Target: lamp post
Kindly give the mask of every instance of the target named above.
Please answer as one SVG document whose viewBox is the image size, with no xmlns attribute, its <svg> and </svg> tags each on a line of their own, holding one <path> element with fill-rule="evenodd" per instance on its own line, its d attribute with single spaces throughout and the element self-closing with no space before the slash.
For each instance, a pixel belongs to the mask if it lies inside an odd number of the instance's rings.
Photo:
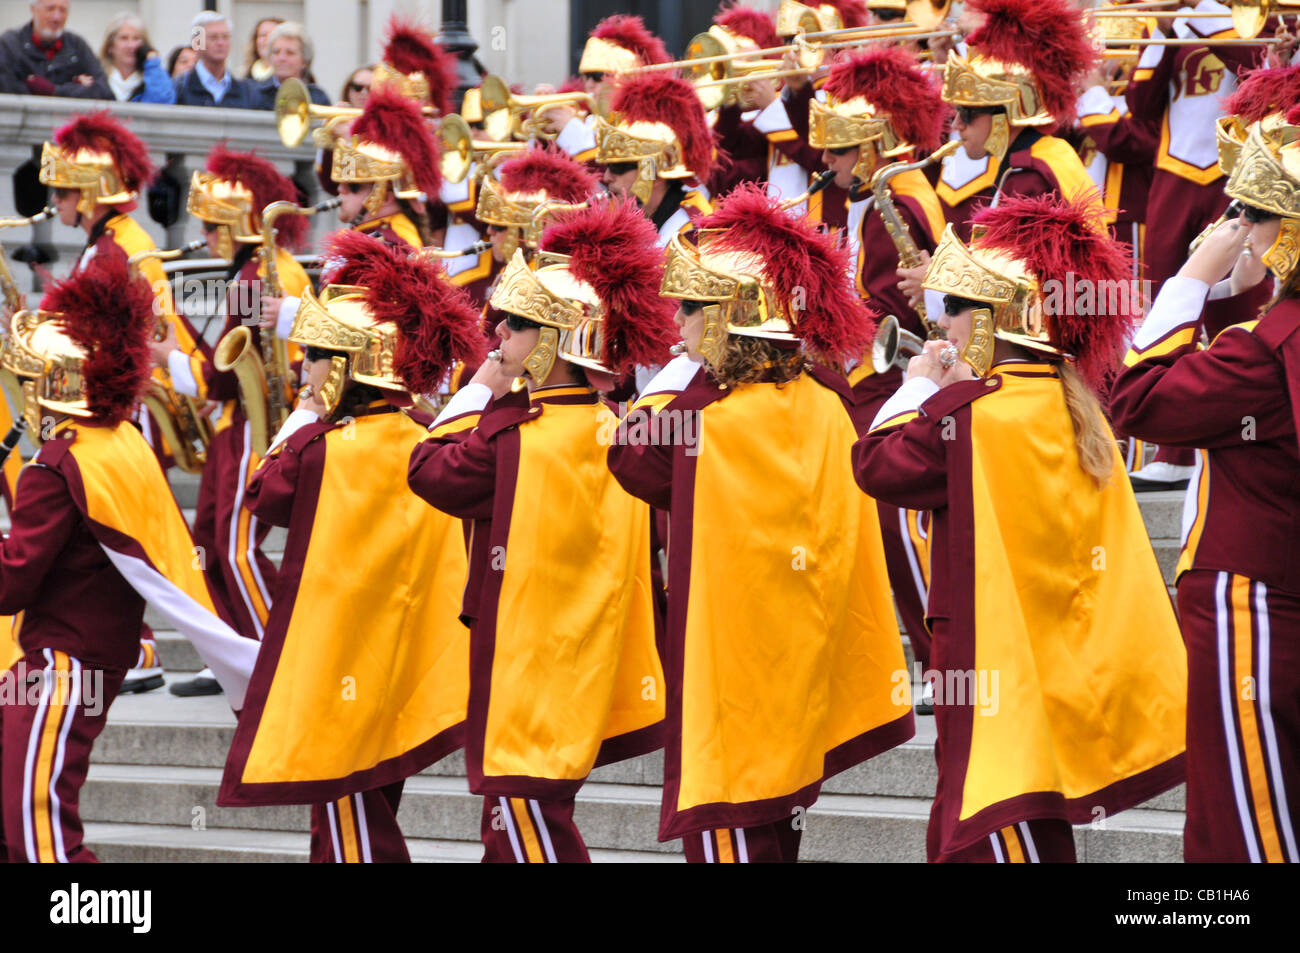
<svg viewBox="0 0 1300 953">
<path fill-rule="evenodd" d="M 435 39 L 438 44 L 457 57 L 457 86 L 454 99 L 455 109 L 459 110 L 466 90 L 478 86 L 486 70 L 473 55 L 479 46 L 466 28 L 466 0 L 442 0 L 441 21 L 440 29 Z"/>
</svg>

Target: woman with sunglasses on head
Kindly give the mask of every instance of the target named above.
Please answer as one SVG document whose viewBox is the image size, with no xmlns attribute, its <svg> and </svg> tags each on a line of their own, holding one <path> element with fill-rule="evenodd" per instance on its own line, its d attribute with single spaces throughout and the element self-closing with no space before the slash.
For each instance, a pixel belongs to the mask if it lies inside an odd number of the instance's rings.
<svg viewBox="0 0 1300 953">
<path fill-rule="evenodd" d="M 926 274 L 926 288 L 945 296 L 945 311 L 936 317 L 948 340 L 931 342 L 909 363 L 907 378 L 853 449 L 853 465 L 860 488 L 886 503 L 931 512 L 931 577 L 926 614 L 932 634 L 938 785 L 926 836 L 929 861 L 1075 861 L 1072 826 L 1111 816 L 1179 783 L 1183 779 L 1185 662 L 1172 607 L 1120 455 L 1095 393 L 1114 371 L 1139 302 L 1117 299 L 1112 313 L 1077 314 L 1062 285 L 1103 289 L 1128 282 L 1124 247 L 1105 233 L 1103 212 L 1092 198 L 1011 198 L 975 218 L 978 238 L 967 246 L 949 225 Z"/>
<path fill-rule="evenodd" d="M 1239 218 L 1221 224 L 1164 285 L 1131 347 L 1111 392 L 1111 411 L 1117 425 L 1146 440 L 1196 450 L 1196 463 L 1184 507 L 1183 548 L 1177 569 L 1178 607 L 1189 662 L 1186 857 L 1187 861 L 1300 861 L 1296 838 L 1300 823 L 1300 442 L 1300 267 L 1300 179 L 1293 171 L 1300 156 L 1300 110 L 1293 109 L 1283 125 L 1276 116 L 1251 126 L 1232 165 L 1225 192 L 1245 207 Z M 1233 323 L 1203 346 L 1199 329 L 1203 311 L 1224 300 L 1249 301 L 1248 292 L 1271 274 L 1273 297 L 1263 310 L 1242 304 Z"/>
</svg>

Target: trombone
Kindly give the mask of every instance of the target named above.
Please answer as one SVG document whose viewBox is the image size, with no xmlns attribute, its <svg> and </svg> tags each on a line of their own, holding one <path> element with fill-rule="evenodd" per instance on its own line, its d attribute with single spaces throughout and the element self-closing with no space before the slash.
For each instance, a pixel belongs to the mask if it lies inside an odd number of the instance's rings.
<svg viewBox="0 0 1300 953">
<path fill-rule="evenodd" d="M 1270 16 L 1288 10 L 1293 13 L 1300 13 L 1300 4 L 1293 0 L 1228 0 L 1229 14 L 1239 38 L 1250 39 L 1257 38 Z M 1181 13 L 1166 9 L 1167 5 L 1148 2 L 1117 5 L 1112 8 L 1093 11 L 1091 15 L 1095 18 L 1119 18 L 1152 17 L 1164 14 L 1177 20 L 1199 18 L 1225 18 L 1225 13 L 1210 11 L 1192 11 Z M 1180 44 L 1170 43 L 1147 45 L 1190 45 L 1188 40 Z M 1222 45 L 1225 41 L 1220 40 L 1212 45 Z M 1204 41 L 1191 41 L 1206 45 Z"/>
<path fill-rule="evenodd" d="M 526 123 L 522 117 L 523 113 L 559 105 L 584 104 L 590 113 L 596 111 L 596 103 L 592 96 L 584 92 L 575 92 L 538 95 L 515 95 L 498 75 L 488 74 L 483 79 L 480 89 L 480 99 L 484 128 L 490 139 L 503 143 L 513 138 L 526 138 L 529 134 L 552 140 L 556 135 L 548 132 L 531 118 Z"/>
</svg>

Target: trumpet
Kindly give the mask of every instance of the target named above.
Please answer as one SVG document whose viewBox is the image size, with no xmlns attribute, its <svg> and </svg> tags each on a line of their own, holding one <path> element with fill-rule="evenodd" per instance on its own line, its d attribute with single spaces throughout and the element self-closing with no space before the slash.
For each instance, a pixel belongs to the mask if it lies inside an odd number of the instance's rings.
<svg viewBox="0 0 1300 953">
<path fill-rule="evenodd" d="M 0 247 L 0 290 L 3 294 L 4 304 L 10 314 L 16 313 L 25 307 L 24 296 L 19 289 L 2 247 Z M 48 219 L 57 213 L 53 206 L 47 206 L 33 216 L 11 219 L 0 219 L 0 229 L 30 225 Z"/>
<path fill-rule="evenodd" d="M 500 154 L 517 152 L 527 148 L 527 142 L 500 142 L 474 139 L 469 125 L 460 115 L 452 114 L 442 118 L 438 131 L 442 149 L 441 166 L 444 180 L 454 183 L 463 182 L 477 158 L 481 156 L 489 157 Z"/>
<path fill-rule="evenodd" d="M 916 335 L 902 328 L 897 318 L 889 314 L 878 324 L 872 347 L 872 363 L 874 371 L 878 374 L 882 374 L 894 368 L 905 369 L 910 358 L 923 353 L 925 343 Z"/>
<path fill-rule="evenodd" d="M 293 148 L 302 144 L 311 128 L 313 120 L 325 121 L 327 126 L 335 122 L 358 117 L 364 111 L 359 107 L 339 106 L 322 106 L 312 102 L 306 86 L 297 78 L 289 78 L 282 82 L 277 93 L 274 108 L 276 128 L 282 142 L 287 147 Z M 426 115 L 437 115 L 437 110 L 430 106 L 422 106 L 422 112 Z"/>
<path fill-rule="evenodd" d="M 155 376 L 151 378 L 147 389 L 141 399 L 170 450 L 177 466 L 186 473 L 197 473 L 202 470 L 214 433 L 211 421 L 201 413 L 195 399 L 177 392 Z M 128 267 L 133 278 L 140 276 L 141 267 L 147 260 L 175 260 L 206 246 L 206 239 L 196 239 L 179 248 L 167 250 L 151 249 L 136 253 L 128 258 Z M 160 315 L 154 333 L 154 340 L 159 341 L 166 339 L 168 328 L 166 315 Z"/>
<path fill-rule="evenodd" d="M 1295 0 L 1229 0 L 1230 15 L 1234 29 L 1240 38 L 1251 39 L 1257 38 L 1270 16 L 1274 14 L 1282 15 L 1283 11 L 1300 14 L 1300 3 Z M 1104 19 L 1119 18 L 1150 17 L 1163 13 L 1177 20 L 1200 18 L 1224 18 L 1224 13 L 1209 11 L 1191 11 L 1177 14 L 1172 10 L 1155 9 L 1156 4 L 1148 3 L 1121 4 L 1111 9 L 1094 11 L 1091 16 Z M 1205 46 L 1205 40 L 1193 41 Z M 1219 45 L 1224 41 L 1217 41 L 1212 45 Z"/>
<path fill-rule="evenodd" d="M 584 104 L 590 113 L 596 111 L 595 98 L 584 92 L 576 92 L 541 95 L 515 95 L 499 76 L 489 74 L 484 77 L 480 89 L 480 99 L 484 128 L 491 139 L 501 142 L 517 137 L 523 138 L 530 134 L 543 138 L 552 139 L 556 136 L 548 132 L 535 122 L 525 123 L 522 118 L 523 113 L 560 105 Z"/>
</svg>

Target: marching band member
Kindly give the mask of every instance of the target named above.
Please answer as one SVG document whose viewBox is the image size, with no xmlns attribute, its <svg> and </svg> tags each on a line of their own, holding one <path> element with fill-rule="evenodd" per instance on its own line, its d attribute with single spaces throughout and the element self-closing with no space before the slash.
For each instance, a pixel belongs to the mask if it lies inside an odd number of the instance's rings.
<svg viewBox="0 0 1300 953">
<path fill-rule="evenodd" d="M 804 812 L 817 799 L 822 781 L 913 736 L 910 692 L 897 689 L 905 663 L 889 596 L 875 503 L 859 495 L 850 480 L 851 396 L 842 376 L 827 366 L 861 354 L 872 337 L 872 315 L 847 283 L 848 257 L 830 238 L 781 211 L 758 185 L 744 185 L 723 200 L 718 211 L 698 221 L 694 238 L 677 234 L 670 240 L 662 294 L 680 301 L 677 318 L 686 352 L 663 368 L 619 427 L 630 436 L 609 449 L 609 467 L 627 491 L 670 513 L 668 632 L 664 652 L 667 698 L 664 790 L 659 839 L 682 837 L 688 861 L 796 861 Z"/>
<path fill-rule="evenodd" d="M 256 449 L 252 421 L 259 416 L 266 427 L 266 397 L 262 396 L 256 409 L 244 406 L 236 369 L 219 371 L 212 360 L 204 360 L 198 377 L 190 372 L 192 357 L 177 349 L 171 337 L 151 346 L 156 364 L 169 370 L 179 392 L 197 397 L 200 392 L 222 405 L 200 484 L 195 529 L 196 540 L 212 555 L 207 564 L 213 588 L 236 630 L 249 639 L 260 640 L 267 622 L 277 569 L 261 548 L 271 528 L 242 506 L 244 490 L 270 434 L 261 436 L 262 448 Z M 260 289 L 269 278 L 263 240 L 262 212 L 275 201 L 297 203 L 297 187 L 267 160 L 255 154 L 230 151 L 219 143 L 208 156 L 207 170 L 193 172 L 187 210 L 202 223 L 211 254 L 228 262 L 222 338 L 239 328 L 248 328 L 250 350 L 261 358 Z M 311 281 L 292 255 L 306 240 L 307 217 L 290 213 L 276 219 L 274 261 L 277 282 L 286 295 L 300 296 Z M 168 686 L 177 695 L 215 694 L 220 688 L 210 672 L 200 672 L 197 678 Z M 284 400 L 291 403 L 294 381 L 286 379 Z"/>
<path fill-rule="evenodd" d="M 1183 548 L 1177 569 L 1178 608 L 1188 658 L 1187 789 L 1184 850 L 1187 861 L 1300 861 L 1296 838 L 1300 784 L 1300 713 L 1300 669 L 1295 650 L 1300 624 L 1300 506 L 1295 484 L 1300 467 L 1300 310 L 1296 290 L 1300 242 L 1300 178 L 1296 174 L 1300 110 L 1292 110 L 1285 125 L 1253 125 L 1231 169 L 1225 192 L 1246 207 L 1240 218 L 1220 225 L 1165 284 L 1133 343 L 1111 393 L 1111 411 L 1120 427 L 1162 445 L 1194 449 L 1198 460 L 1184 513 Z M 1201 311 L 1208 300 L 1260 283 L 1268 272 L 1274 277 L 1275 296 L 1262 314 L 1248 307 L 1206 347 L 1199 347 Z"/>
<path fill-rule="evenodd" d="M 140 189 L 148 185 L 155 175 L 145 144 L 124 125 L 104 110 L 79 116 L 55 132 L 54 143 L 44 143 L 39 180 L 54 189 L 53 201 L 62 224 L 82 228 L 87 234 L 86 244 L 71 273 L 76 275 L 97 257 L 108 256 L 125 263 L 134 255 L 157 247 L 146 231 L 130 215 Z M 186 354 L 199 354 L 206 347 L 184 316 L 175 313 L 170 284 L 159 260 L 151 258 L 140 265 L 154 296 L 154 311 L 148 326 L 151 332 L 162 320 Z M 162 669 L 152 631 L 142 623 L 138 663 L 128 674 L 121 690 L 125 692 L 144 692 L 163 686 Z M 169 465 L 169 450 L 149 412 L 138 406 L 134 417 L 164 466 Z M 152 377 L 168 390 L 175 390 L 167 370 L 155 369 Z"/>
<path fill-rule="evenodd" d="M 702 105 L 692 84 L 657 72 L 626 77 L 617 84 L 610 119 L 596 117 L 597 162 L 604 167 L 603 182 L 612 195 L 625 199 L 635 198 L 657 230 L 661 247 L 699 215 L 710 212 L 709 195 L 702 183 L 708 179 L 714 165 L 714 143 Z"/>
<path fill-rule="evenodd" d="M 1033 196 L 1055 191 L 1067 199 L 1092 190 L 1091 182 L 1074 149 L 1051 130 L 1074 119 L 1077 83 L 1094 67 L 1095 55 L 1087 37 L 1081 11 L 1067 0 L 970 0 L 965 11 L 983 17 L 982 24 L 967 37 L 967 56 L 950 52 L 945 68 L 943 99 L 958 110 L 954 127 L 963 144 L 942 175 L 936 192 L 945 205 L 945 217 L 962 234 L 972 214 L 981 206 L 1012 195 Z"/>
<path fill-rule="evenodd" d="M 1068 274 L 1098 292 L 1129 282 L 1124 250 L 1105 230 L 1103 212 L 1092 197 L 1043 196 L 1008 200 L 974 219 L 979 237 L 968 248 L 950 226 L 926 273 L 925 286 L 946 296 L 941 324 L 949 341 L 931 341 L 909 365 L 907 381 L 879 412 L 872 430 L 854 446 L 854 471 L 863 490 L 895 505 L 931 511 L 931 583 L 927 611 L 933 637 L 939 779 L 926 838 L 930 861 L 1074 861 L 1073 824 L 1088 823 L 1135 805 L 1183 780 L 1185 659 L 1163 580 L 1113 438 L 1093 391 L 1111 374 L 1132 322 L 1125 298 L 1114 311 L 1079 317 L 1061 293 Z"/>
<path fill-rule="evenodd" d="M 20 478 L 10 535 L 0 543 L 0 612 L 19 617 L 3 677 L 21 690 L 0 693 L 0 840 L 12 862 L 94 862 L 95 856 L 85 845 L 78 805 L 93 746 L 128 670 L 137 659 L 146 600 L 195 643 L 206 663 L 215 668 L 236 708 L 242 701 L 256 650 L 217 617 L 202 571 L 194 561 L 191 538 L 154 453 L 129 418 L 150 375 L 147 340 L 154 324 L 153 295 L 144 282 L 130 279 L 123 260 L 105 253 L 48 292 L 41 311 L 20 311 L 12 321 L 12 339 L 5 348 L 6 369 L 26 380 L 28 431 L 42 446 Z M 38 705 L 29 703 L 29 678 L 40 684 Z"/>
<path fill-rule="evenodd" d="M 709 115 L 717 148 L 729 158 L 728 163 L 718 164 L 708 185 L 711 194 L 723 195 L 742 181 L 767 181 L 771 164 L 786 157 L 767 142 L 767 137 L 753 125 L 762 108 L 778 97 L 776 80 L 760 79 L 753 82 L 738 83 L 730 89 L 735 93 Z M 775 20 L 771 14 L 733 3 L 720 8 L 708 32 L 720 40 L 725 49 L 757 51 L 782 45 L 775 31 Z M 737 65 L 743 65 L 745 60 L 736 60 Z"/>
<path fill-rule="evenodd" d="M 644 66 L 668 63 L 671 59 L 661 39 L 647 29 L 641 17 L 618 14 L 602 19 L 590 34 L 584 46 L 578 69 L 584 91 L 598 104 L 598 110 L 581 116 L 574 106 L 558 105 L 540 110 L 541 116 L 550 128 L 556 131 L 556 145 L 579 162 L 596 162 L 596 125 L 600 104 L 610 102 L 616 76 Z"/>
<path fill-rule="evenodd" d="M 437 264 L 363 233 L 336 234 L 329 253 L 339 261 L 334 283 L 317 298 L 307 287 L 290 339 L 307 349 L 306 383 L 296 408 L 250 482 L 244 503 L 259 519 L 289 528 L 284 560 L 273 608 L 226 767 L 218 803 L 225 805 L 313 803 L 311 859 L 315 862 L 408 862 L 409 856 L 396 816 L 404 780 L 461 746 L 468 684 L 468 641 L 456 615 L 467 569 L 464 542 L 457 522 L 424 505 L 406 486 L 406 460 L 425 432 L 406 412 L 413 398 L 435 391 L 453 360 L 475 359 L 482 346 L 474 309 Z"/>
<path fill-rule="evenodd" d="M 470 523 L 470 573 L 462 613 L 471 626 L 470 695 L 465 757 L 472 791 L 484 796 L 482 831 L 486 862 L 589 861 L 581 834 L 573 822 L 574 796 L 593 767 L 658 749 L 666 693 L 656 645 L 651 599 L 650 509 L 617 486 L 603 458 L 618 421 L 591 386 L 664 359 L 673 336 L 669 307 L 658 295 L 663 268 L 653 229 L 632 202 L 612 202 L 572 213 L 547 230 L 544 246 L 568 257 L 562 263 L 531 269 L 517 250 L 491 301 L 506 314 L 498 328 L 500 360 L 488 360 L 445 408 L 426 439 L 411 453 L 409 479 L 413 491 L 431 504 Z M 518 376 L 527 380 L 527 392 L 513 383 Z"/>
</svg>

